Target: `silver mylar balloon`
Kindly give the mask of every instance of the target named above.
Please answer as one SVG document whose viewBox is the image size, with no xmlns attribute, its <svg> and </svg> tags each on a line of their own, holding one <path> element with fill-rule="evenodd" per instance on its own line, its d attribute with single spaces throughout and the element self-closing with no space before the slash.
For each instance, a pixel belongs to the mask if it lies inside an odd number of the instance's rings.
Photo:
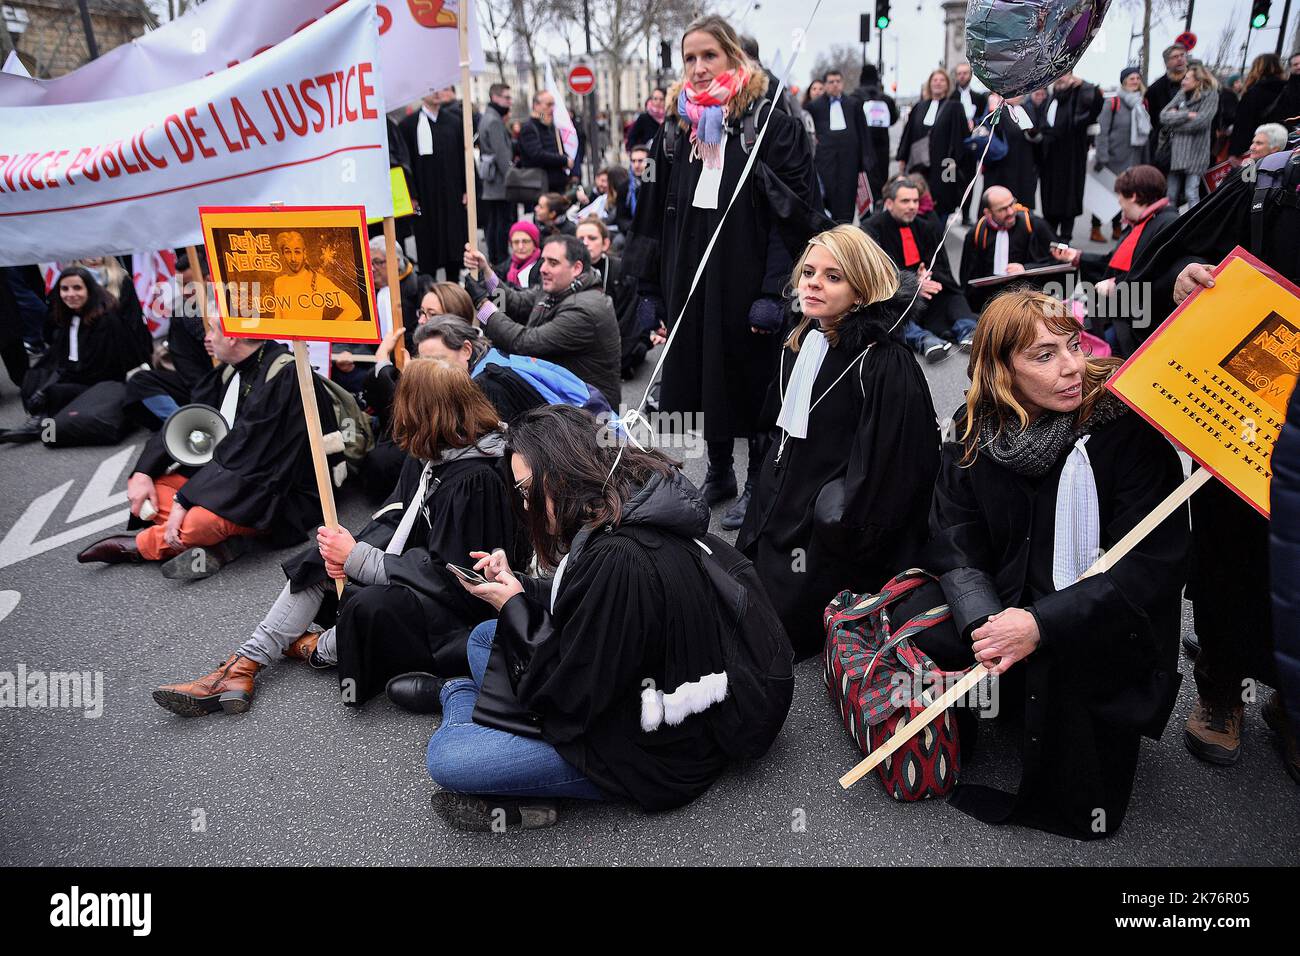
<svg viewBox="0 0 1300 956">
<path fill-rule="evenodd" d="M 1073 69 L 1099 30 L 1111 0 L 968 0 L 966 19 L 967 56 L 974 72 L 989 89 L 1007 97 L 1021 95 L 1043 87 Z"/>
</svg>

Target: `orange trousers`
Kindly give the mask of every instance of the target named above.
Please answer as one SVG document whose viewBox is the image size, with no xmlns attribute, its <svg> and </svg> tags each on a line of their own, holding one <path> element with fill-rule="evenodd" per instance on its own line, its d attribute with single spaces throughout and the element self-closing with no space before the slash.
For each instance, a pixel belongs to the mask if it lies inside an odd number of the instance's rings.
<svg viewBox="0 0 1300 956">
<path fill-rule="evenodd" d="M 187 481 L 186 477 L 176 474 L 168 474 L 156 480 L 155 485 L 158 501 L 158 512 L 153 518 L 153 526 L 139 532 L 136 537 L 136 545 L 142 557 L 150 561 L 167 560 L 180 552 L 164 543 L 165 526 L 172 511 L 175 494 Z M 237 525 L 202 507 L 192 507 L 184 515 L 179 534 L 183 549 L 214 546 L 232 537 L 256 535 L 260 533 L 257 529 Z"/>
</svg>

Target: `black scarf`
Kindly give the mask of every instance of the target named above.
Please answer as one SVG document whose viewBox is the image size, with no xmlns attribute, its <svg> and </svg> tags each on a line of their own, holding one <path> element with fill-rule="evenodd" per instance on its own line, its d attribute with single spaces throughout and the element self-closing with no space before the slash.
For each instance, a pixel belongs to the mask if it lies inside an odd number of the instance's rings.
<svg viewBox="0 0 1300 956">
<path fill-rule="evenodd" d="M 999 432 L 995 414 L 989 408 L 980 416 L 979 447 L 995 461 L 1014 472 L 1029 478 L 1037 478 L 1045 474 L 1078 439 L 1105 424 L 1115 420 L 1128 411 L 1128 406 L 1108 392 L 1095 402 L 1087 419 L 1076 425 L 1074 412 L 1046 412 L 1021 431 L 1003 427 Z"/>
</svg>

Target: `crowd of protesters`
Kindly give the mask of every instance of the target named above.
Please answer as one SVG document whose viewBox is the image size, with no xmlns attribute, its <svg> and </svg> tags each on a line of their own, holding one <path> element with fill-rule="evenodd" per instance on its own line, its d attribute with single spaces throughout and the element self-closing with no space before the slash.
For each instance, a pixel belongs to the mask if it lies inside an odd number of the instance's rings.
<svg viewBox="0 0 1300 956">
<path fill-rule="evenodd" d="M 378 346 L 337 344 L 313 383 L 335 484 L 354 476 L 380 507 L 362 529 L 324 528 L 297 382 L 284 344 L 225 335 L 210 300 L 151 338 L 128 262 L 108 255 L 65 264 L 46 281 L 33 265 L 0 273 L 0 354 L 29 418 L 0 433 L 0 443 L 113 444 L 137 424 L 154 431 L 129 476 L 130 527 L 81 551 L 82 564 L 160 564 L 169 578 L 207 579 L 259 540 L 292 551 L 280 595 L 214 672 L 154 690 L 158 705 L 183 717 L 248 710 L 260 671 L 285 659 L 335 673 L 344 705 L 359 707 L 382 693 L 407 710 L 443 715 L 426 754 L 439 814 L 456 827 L 552 824 L 558 799 L 630 800 L 654 811 L 698 797 L 735 759 L 761 755 L 790 707 L 791 662 L 825 652 L 827 604 L 844 590 L 870 596 L 908 567 L 931 572 L 930 596 L 953 613 L 916 641 L 945 670 L 984 664 L 1002 680 L 1003 707 L 1024 730 L 1020 785 L 1014 793 L 958 784 L 953 803 L 976 818 L 1088 838 L 1113 834 L 1130 805 L 1143 736 L 1159 739 L 1175 704 L 1183 593 L 1193 602 L 1196 704 L 1183 729 L 1187 749 L 1206 762 L 1232 764 L 1242 751 L 1243 683 L 1278 687 L 1260 709 L 1299 784 L 1300 424 L 1295 398 L 1275 454 L 1272 522 L 1214 481 L 1106 573 L 1084 576 L 1092 555 L 1117 543 L 1184 479 L 1174 447 L 1104 387 L 1118 366 L 1238 243 L 1295 283 L 1300 76 L 1266 53 L 1244 77 L 1219 77 L 1175 43 L 1149 86 L 1128 67 L 1111 94 L 1069 72 L 1044 89 L 1007 100 L 975 90 L 969 64 L 930 73 L 913 107 L 902 113 L 869 65 L 852 91 L 836 69 L 781 97 L 753 42 L 709 15 L 681 37 L 682 77 L 651 95 L 622 138 L 626 167 L 566 152 L 550 92 L 536 92 L 518 124 L 511 87 L 494 83 L 475 128 L 476 183 L 465 182 L 462 105 L 451 88 L 433 93 L 389 128 L 415 206 L 392 264 L 384 238 L 370 242 L 377 312 L 391 331 Z M 630 440 L 622 385 L 672 333 L 654 410 L 701 427 L 709 461 L 699 489 L 671 458 Z M 170 444 L 163 422 L 191 402 L 217 410 L 228 432 L 198 464 Z M 1089 174 L 1112 173 L 1118 214 L 1089 233 L 1106 253 L 1071 246 Z M 970 387 L 960 408 L 935 410 L 921 365 L 967 352 Z M 1095 284 L 1091 305 L 1047 294 L 1041 268 Z M 1141 286 L 1152 289 L 1144 314 L 1104 308 Z M 464 210 L 479 201 L 485 249 L 470 246 Z M 207 263 L 180 258 L 176 286 L 203 282 Z M 709 535 L 710 509 L 722 509 L 737 548 Z M 1226 161 L 1237 170 L 1207 189 L 1206 170 Z M 396 323 L 387 286 L 393 265 L 403 322 Z M 962 228 L 961 257 L 954 270 L 945 239 Z M 735 441 L 748 450 L 744 480 L 735 473 Z"/>
</svg>

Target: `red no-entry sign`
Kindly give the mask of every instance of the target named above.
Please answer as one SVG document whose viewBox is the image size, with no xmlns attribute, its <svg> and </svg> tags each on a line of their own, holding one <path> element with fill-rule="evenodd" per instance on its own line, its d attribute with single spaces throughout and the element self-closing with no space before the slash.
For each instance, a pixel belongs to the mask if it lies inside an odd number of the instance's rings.
<svg viewBox="0 0 1300 956">
<path fill-rule="evenodd" d="M 584 64 L 576 64 L 570 70 L 567 77 L 568 88 L 576 95 L 585 95 L 591 92 L 595 84 L 595 76 L 591 68 Z"/>
</svg>

